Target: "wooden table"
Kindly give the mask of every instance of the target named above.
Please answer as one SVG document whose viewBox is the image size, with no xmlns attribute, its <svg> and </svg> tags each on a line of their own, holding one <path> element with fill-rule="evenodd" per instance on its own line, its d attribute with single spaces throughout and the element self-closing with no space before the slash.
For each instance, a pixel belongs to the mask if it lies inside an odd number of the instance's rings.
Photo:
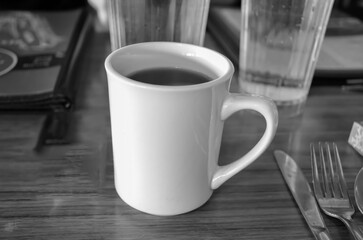
<svg viewBox="0 0 363 240">
<path fill-rule="evenodd" d="M 0 239 L 83 239 L 88 240 L 111 239 L 155 239 L 159 240 L 168 239 L 249 239 L 314 239 L 309 229 L 285 183 L 273 157 L 273 149 L 283 149 L 296 159 L 308 179 L 311 179 L 309 143 L 315 141 L 336 141 L 339 147 L 350 193 L 353 198 L 353 185 L 356 174 L 362 166 L 363 159 L 347 142 L 353 121 L 363 121 L 363 92 L 345 92 L 339 87 L 312 87 L 304 113 L 299 118 L 281 118 L 276 136 L 268 150 L 255 162 L 221 186 L 204 206 L 190 213 L 171 217 L 161 217 L 145 214 L 131 208 L 122 201 L 116 193 L 113 181 L 113 170 L 106 77 L 103 62 L 109 51 L 109 42 L 108 33 L 93 33 L 89 38 L 77 67 L 76 75 L 80 83 L 76 106 L 70 116 L 69 143 L 60 145 L 41 145 L 36 148 L 44 116 L 37 114 L 11 114 L 1 113 L 0 118 Z M 228 119 L 225 125 L 220 156 L 220 164 L 225 164 L 236 159 L 254 145 L 264 129 L 264 121 L 258 116 L 248 112 L 241 112 Z M 324 216 L 328 227 L 335 239 L 352 239 L 341 221 Z M 358 212 L 354 217 L 363 228 L 363 216 Z M 232 86 L 232 91 L 237 91 L 235 82 Z"/>
</svg>

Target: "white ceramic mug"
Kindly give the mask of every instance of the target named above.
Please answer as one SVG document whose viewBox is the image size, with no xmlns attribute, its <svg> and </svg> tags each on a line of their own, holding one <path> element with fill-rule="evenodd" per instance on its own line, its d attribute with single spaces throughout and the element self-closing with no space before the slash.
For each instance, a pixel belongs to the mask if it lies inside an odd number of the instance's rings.
<svg viewBox="0 0 363 240">
<path fill-rule="evenodd" d="M 175 215 L 191 211 L 204 204 L 210 197 L 213 191 L 227 180 L 253 162 L 267 149 L 275 134 L 278 120 L 276 107 L 273 102 L 261 97 L 229 93 L 229 86 L 234 70 L 232 63 L 224 56 L 212 50 L 194 45 L 171 42 L 148 42 L 126 46 L 115 51 L 108 56 L 105 62 L 108 81 L 114 163 L 115 187 L 120 197 L 129 205 L 141 211 L 156 215 Z M 266 129 L 258 143 L 246 154 L 239 159 L 227 165 L 219 166 L 218 161 L 224 122 L 232 113 L 249 108 L 258 112 L 266 119 Z M 127 78 L 129 74 L 146 69 L 163 67 L 180 68 L 197 71 L 212 77 L 211 81 L 200 84 L 180 86 L 162 86 L 143 83 Z"/>
</svg>

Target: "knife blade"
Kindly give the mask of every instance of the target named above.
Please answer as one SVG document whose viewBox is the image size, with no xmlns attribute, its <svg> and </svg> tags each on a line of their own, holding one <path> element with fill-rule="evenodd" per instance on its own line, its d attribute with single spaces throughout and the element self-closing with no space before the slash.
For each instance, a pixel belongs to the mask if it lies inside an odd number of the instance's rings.
<svg viewBox="0 0 363 240">
<path fill-rule="evenodd" d="M 274 156 L 277 162 L 284 179 L 288 186 L 297 204 L 309 227 L 316 239 L 321 240 L 328 240 L 332 239 L 323 219 L 316 201 L 310 186 L 303 173 L 299 167 L 293 159 L 289 155 L 284 152 L 280 150 L 274 151 Z"/>
</svg>

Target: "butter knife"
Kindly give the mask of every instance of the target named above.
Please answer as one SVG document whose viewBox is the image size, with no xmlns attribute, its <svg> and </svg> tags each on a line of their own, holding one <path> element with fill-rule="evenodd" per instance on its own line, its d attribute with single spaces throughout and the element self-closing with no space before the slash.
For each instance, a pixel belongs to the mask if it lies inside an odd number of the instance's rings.
<svg viewBox="0 0 363 240">
<path fill-rule="evenodd" d="M 317 240 L 328 240 L 332 239 L 321 215 L 316 201 L 310 186 L 298 165 L 296 163 L 291 157 L 284 152 L 280 150 L 274 151 L 274 156 L 277 162 L 281 172 L 297 204 L 309 227 Z"/>
</svg>

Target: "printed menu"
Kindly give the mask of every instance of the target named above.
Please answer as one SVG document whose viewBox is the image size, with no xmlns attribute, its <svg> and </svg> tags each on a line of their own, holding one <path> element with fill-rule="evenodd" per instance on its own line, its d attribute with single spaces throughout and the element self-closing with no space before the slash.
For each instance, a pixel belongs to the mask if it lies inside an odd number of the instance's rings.
<svg viewBox="0 0 363 240">
<path fill-rule="evenodd" d="M 87 9 L 76 8 L 71 10 L 59 11 L 0 11 L 0 110 L 45 110 L 60 111 L 71 109 L 73 102 L 73 96 L 75 88 L 75 79 L 72 78 L 72 69 L 76 63 L 76 59 L 79 54 L 84 37 L 87 31 Z"/>
</svg>

